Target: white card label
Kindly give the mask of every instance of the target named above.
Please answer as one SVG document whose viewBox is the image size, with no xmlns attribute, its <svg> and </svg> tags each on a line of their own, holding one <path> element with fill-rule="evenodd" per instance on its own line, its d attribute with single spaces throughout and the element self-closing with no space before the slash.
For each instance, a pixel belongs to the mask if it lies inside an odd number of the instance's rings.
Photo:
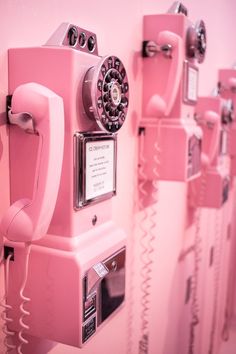
<svg viewBox="0 0 236 354">
<path fill-rule="evenodd" d="M 197 101 L 198 76 L 198 71 L 193 68 L 189 67 L 188 70 L 188 82 L 187 95 L 187 99 L 191 101 Z"/>
<path fill-rule="evenodd" d="M 115 171 L 114 166 L 115 162 L 114 158 L 115 146 L 114 140 L 104 140 L 102 141 L 95 141 L 86 143 L 86 181 L 86 188 L 85 199 L 89 200 L 97 197 L 114 191 L 115 187 L 114 183 L 115 179 L 114 172 Z"/>
</svg>

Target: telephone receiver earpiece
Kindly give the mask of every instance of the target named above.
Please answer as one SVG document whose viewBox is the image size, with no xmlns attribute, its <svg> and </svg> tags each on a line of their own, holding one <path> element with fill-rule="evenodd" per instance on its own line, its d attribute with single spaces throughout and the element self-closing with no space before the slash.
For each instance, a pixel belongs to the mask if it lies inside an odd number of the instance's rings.
<svg viewBox="0 0 236 354">
<path fill-rule="evenodd" d="M 17 87 L 13 94 L 11 111 L 9 115 L 10 122 L 18 125 L 26 131 L 26 140 L 27 138 L 27 132 L 36 133 L 39 137 L 39 143 L 32 199 L 20 199 L 13 203 L 6 212 L 2 219 L 0 227 L 1 235 L 12 241 L 27 242 L 37 240 L 45 236 L 52 218 L 57 198 L 60 181 L 62 165 L 64 144 L 64 108 L 62 98 L 47 88 L 37 83 L 27 83 Z"/>
<path fill-rule="evenodd" d="M 157 42 L 160 47 L 164 47 L 168 44 L 169 48 L 171 48 L 171 55 L 165 60 L 171 60 L 170 68 L 166 86 L 165 91 L 162 95 L 154 94 L 150 99 L 147 106 L 147 115 L 151 117 L 159 117 L 168 116 L 173 108 L 174 102 L 176 98 L 179 86 L 182 75 L 184 55 L 183 40 L 180 36 L 172 32 L 168 31 L 161 31 L 158 36 Z"/>
<path fill-rule="evenodd" d="M 202 152 L 201 157 L 202 164 L 205 166 L 209 166 L 212 162 L 217 153 L 218 148 L 219 144 L 220 135 L 221 127 L 221 120 L 220 116 L 216 112 L 208 110 L 204 113 L 203 120 L 206 124 L 210 125 L 211 129 L 213 129 L 211 137 L 211 140 L 207 152 Z"/>
</svg>

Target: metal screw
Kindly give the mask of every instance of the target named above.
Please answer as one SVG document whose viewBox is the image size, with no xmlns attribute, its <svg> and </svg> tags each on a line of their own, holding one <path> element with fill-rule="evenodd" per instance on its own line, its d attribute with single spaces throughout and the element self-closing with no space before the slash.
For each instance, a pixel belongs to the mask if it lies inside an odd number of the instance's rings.
<svg viewBox="0 0 236 354">
<path fill-rule="evenodd" d="M 98 216 L 94 215 L 92 221 L 93 226 L 95 226 L 95 225 L 97 222 L 97 217 Z"/>
</svg>

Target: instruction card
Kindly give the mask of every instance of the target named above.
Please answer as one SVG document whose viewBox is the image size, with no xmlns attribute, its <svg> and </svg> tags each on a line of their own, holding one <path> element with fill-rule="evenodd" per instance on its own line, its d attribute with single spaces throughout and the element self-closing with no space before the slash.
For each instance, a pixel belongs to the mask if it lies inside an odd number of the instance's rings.
<svg viewBox="0 0 236 354">
<path fill-rule="evenodd" d="M 187 98 L 188 100 L 196 102 L 197 101 L 198 87 L 198 71 L 195 69 L 191 67 L 189 67 L 188 70 L 188 83 Z"/>
<path fill-rule="evenodd" d="M 114 140 L 102 140 L 100 141 L 94 141 L 86 143 L 86 166 L 85 189 L 86 189 L 85 198 L 87 201 L 111 192 L 115 190 L 115 151 L 115 144 Z"/>
</svg>

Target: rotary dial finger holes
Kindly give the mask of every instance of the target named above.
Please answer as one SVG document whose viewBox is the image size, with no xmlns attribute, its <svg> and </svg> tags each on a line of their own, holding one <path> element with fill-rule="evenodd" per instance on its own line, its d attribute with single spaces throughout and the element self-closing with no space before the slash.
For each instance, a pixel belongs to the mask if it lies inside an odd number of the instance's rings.
<svg viewBox="0 0 236 354">
<path fill-rule="evenodd" d="M 92 68 L 87 72 L 84 83 L 86 86 L 86 81 L 91 82 L 90 87 L 90 94 L 91 98 L 89 104 L 89 114 L 91 117 L 91 111 L 93 116 L 97 121 L 100 128 L 109 132 L 117 132 L 124 123 L 127 113 L 129 101 L 129 87 L 125 69 L 120 59 L 114 56 L 110 56 L 102 59 L 100 63 L 95 67 Z M 88 100 L 84 100 L 85 110 L 88 105 Z"/>
<path fill-rule="evenodd" d="M 198 62 L 198 63 L 202 63 L 204 61 L 206 52 L 207 44 L 206 29 L 204 21 L 200 20 L 202 21 L 197 22 L 195 26 L 191 26 L 188 30 L 187 37 L 187 56 L 190 58 L 196 58 Z"/>
</svg>

